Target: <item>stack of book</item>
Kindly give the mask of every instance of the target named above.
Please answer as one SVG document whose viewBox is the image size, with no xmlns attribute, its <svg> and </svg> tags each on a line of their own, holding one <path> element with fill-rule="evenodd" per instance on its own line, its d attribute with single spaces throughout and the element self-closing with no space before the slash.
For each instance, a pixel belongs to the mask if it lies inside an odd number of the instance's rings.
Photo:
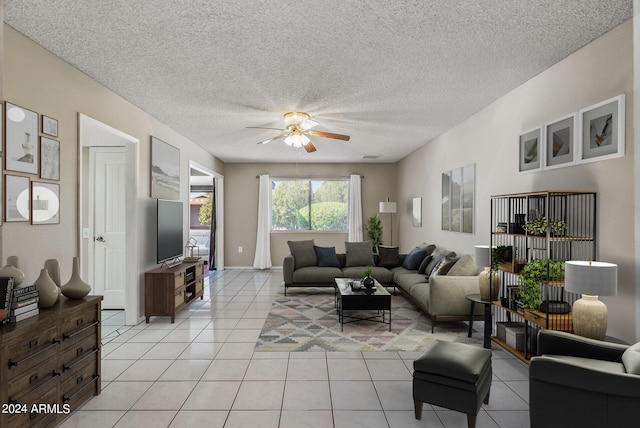
<svg viewBox="0 0 640 428">
<path fill-rule="evenodd" d="M 9 322 L 16 322 L 36 315 L 39 313 L 38 302 L 38 292 L 35 285 L 30 285 L 23 287 L 13 289 L 11 304 L 9 310 L 9 316 L 8 318 Z"/>
</svg>

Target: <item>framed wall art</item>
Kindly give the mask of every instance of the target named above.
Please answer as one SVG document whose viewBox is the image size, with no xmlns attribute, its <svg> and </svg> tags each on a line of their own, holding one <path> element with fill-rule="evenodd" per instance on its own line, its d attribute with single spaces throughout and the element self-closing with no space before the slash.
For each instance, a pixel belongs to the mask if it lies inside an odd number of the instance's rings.
<svg viewBox="0 0 640 428">
<path fill-rule="evenodd" d="M 442 197 L 441 201 L 442 223 L 442 230 L 469 233 L 474 233 L 474 209 L 475 187 L 475 164 L 470 164 L 464 167 L 458 168 L 442 173 Z"/>
<path fill-rule="evenodd" d="M 34 112 L 8 102 L 5 102 L 5 147 L 4 151 L 5 165 L 5 170 L 34 174 L 38 174 L 39 170 L 38 127 L 38 114 Z"/>
<path fill-rule="evenodd" d="M 59 192 L 60 186 L 56 183 L 48 183 L 31 181 L 31 223 L 35 225 L 42 224 L 60 224 L 60 197 Z"/>
<path fill-rule="evenodd" d="M 40 178 L 51 180 L 60 180 L 60 142 L 46 137 L 40 137 Z"/>
<path fill-rule="evenodd" d="M 519 140 L 519 172 L 529 172 L 540 171 L 542 168 L 542 159 L 541 152 L 544 146 L 543 138 L 542 127 L 537 127 L 520 135 Z"/>
<path fill-rule="evenodd" d="M 44 115 L 41 116 L 42 119 L 41 124 L 42 133 L 54 137 L 58 137 L 58 122 L 57 120 Z"/>
<path fill-rule="evenodd" d="M 5 222 L 26 222 L 30 220 L 30 181 L 29 177 L 12 175 L 7 174 L 4 178 L 5 186 L 4 192 L 5 218 Z"/>
<path fill-rule="evenodd" d="M 579 161 L 584 163 L 620 157 L 624 156 L 625 150 L 625 95 L 619 95 L 579 111 L 580 126 Z"/>
<path fill-rule="evenodd" d="M 415 197 L 412 201 L 412 223 L 414 227 L 422 227 L 422 197 Z"/>
<path fill-rule="evenodd" d="M 151 197 L 154 198 L 176 200 L 180 198 L 180 150 L 152 136 L 151 139 Z"/>
<path fill-rule="evenodd" d="M 558 119 L 545 125 L 545 136 L 546 146 L 543 169 L 550 169 L 568 166 L 575 164 L 575 154 L 577 142 L 577 133 L 578 113 L 574 113 Z"/>
</svg>

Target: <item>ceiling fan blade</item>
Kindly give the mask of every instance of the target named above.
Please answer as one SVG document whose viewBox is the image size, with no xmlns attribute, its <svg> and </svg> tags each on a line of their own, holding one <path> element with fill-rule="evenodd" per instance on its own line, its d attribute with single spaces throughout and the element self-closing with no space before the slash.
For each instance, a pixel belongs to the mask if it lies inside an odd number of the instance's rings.
<svg viewBox="0 0 640 428">
<path fill-rule="evenodd" d="M 259 144 L 266 144 L 272 141 L 285 138 L 290 134 L 286 133 L 285 133 L 269 139 L 256 143 Z"/>
<path fill-rule="evenodd" d="M 307 152 L 307 153 L 311 153 L 316 151 L 317 150 L 315 146 L 314 146 L 312 142 L 309 142 L 303 146 Z"/>
<path fill-rule="evenodd" d="M 314 136 L 326 138 L 338 139 L 339 140 L 348 141 L 350 140 L 350 136 L 344 135 L 325 132 L 319 131 L 309 131 L 308 134 Z"/>
<path fill-rule="evenodd" d="M 275 130 L 284 131 L 286 130 L 281 128 L 265 127 L 249 126 L 245 128 L 258 129 L 264 129 Z"/>
</svg>

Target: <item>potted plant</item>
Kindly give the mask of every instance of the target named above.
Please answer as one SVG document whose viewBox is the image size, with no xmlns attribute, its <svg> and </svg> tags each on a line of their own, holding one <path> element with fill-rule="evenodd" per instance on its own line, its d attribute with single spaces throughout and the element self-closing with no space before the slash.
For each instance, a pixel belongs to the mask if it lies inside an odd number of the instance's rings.
<svg viewBox="0 0 640 428">
<path fill-rule="evenodd" d="M 564 262 L 553 260 L 536 259 L 527 263 L 522 270 L 518 279 L 518 285 L 520 298 L 524 309 L 529 309 L 533 311 L 537 311 L 541 303 L 541 290 L 540 286 L 541 282 L 548 280 L 559 280 L 564 278 Z"/>
<path fill-rule="evenodd" d="M 565 222 L 561 220 L 555 219 L 551 219 L 549 222 L 546 217 L 542 216 L 531 220 L 525 223 L 524 228 L 529 234 L 534 235 L 544 235 L 548 227 L 553 235 L 558 235 L 562 234 L 564 230 L 567 226 Z"/>
<path fill-rule="evenodd" d="M 365 287 L 370 289 L 375 287 L 375 280 L 370 276 L 372 272 L 372 268 L 368 267 L 364 272 L 364 278 L 362 282 L 362 283 Z"/>
<path fill-rule="evenodd" d="M 368 223 L 364 227 L 373 246 L 374 253 L 378 254 L 378 246 L 383 243 L 382 238 L 383 232 L 382 227 L 382 223 L 379 217 L 379 213 L 376 213 L 375 215 L 369 218 Z"/>
</svg>

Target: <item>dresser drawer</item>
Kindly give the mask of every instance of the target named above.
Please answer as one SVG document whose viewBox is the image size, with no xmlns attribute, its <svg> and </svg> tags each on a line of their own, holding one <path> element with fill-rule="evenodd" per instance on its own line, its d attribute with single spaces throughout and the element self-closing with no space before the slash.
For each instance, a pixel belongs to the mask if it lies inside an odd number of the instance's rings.
<svg viewBox="0 0 640 428">
<path fill-rule="evenodd" d="M 8 383 L 8 402 L 19 401 L 25 396 L 35 389 L 37 389 L 54 378 L 60 376 L 60 371 L 57 366 L 57 359 L 54 357 L 23 371 L 20 376 L 15 377 Z"/>
<path fill-rule="evenodd" d="M 97 308 L 92 306 L 80 311 L 77 311 L 63 318 L 62 326 L 61 328 L 63 343 L 77 336 L 87 329 L 96 326 L 99 319 L 99 315 L 97 312 Z"/>
<path fill-rule="evenodd" d="M 185 292 L 186 291 L 182 290 L 176 294 L 175 297 L 174 307 L 176 308 L 185 302 Z"/>
<path fill-rule="evenodd" d="M 44 361 L 56 361 L 56 355 L 60 340 L 57 326 L 53 325 L 43 329 L 42 331 L 36 331 L 32 330 L 28 331 L 11 345 L 9 345 L 7 354 L 8 358 L 8 375 L 10 383 L 17 376 L 21 375 Z"/>
<path fill-rule="evenodd" d="M 84 389 L 89 389 L 92 395 L 96 393 L 96 381 L 98 376 L 97 353 L 93 353 L 80 360 L 67 372 L 63 373 L 61 388 L 61 399 L 63 403 L 68 403 Z"/>
<path fill-rule="evenodd" d="M 203 265 L 204 264 L 197 264 L 195 268 L 196 272 L 196 276 L 204 275 L 203 274 L 204 270 Z"/>
<path fill-rule="evenodd" d="M 174 277 L 174 285 L 175 289 L 178 289 L 180 286 L 185 285 L 185 272 L 183 271 L 179 272 L 177 272 Z"/>
<path fill-rule="evenodd" d="M 97 340 L 95 330 L 91 331 L 93 329 L 87 329 L 88 333 L 85 333 L 85 336 L 78 339 L 74 338 L 73 343 L 64 343 L 60 353 L 60 366 L 61 364 L 63 375 L 81 360 L 83 360 L 86 356 L 97 352 L 99 345 L 96 340 Z"/>
<path fill-rule="evenodd" d="M 8 427 L 36 427 L 53 426 L 53 422 L 59 413 L 64 413 L 63 406 L 57 398 L 58 394 L 58 385 L 55 380 L 51 380 L 48 384 L 44 384 L 21 399 L 18 404 L 27 411 L 15 414 L 10 416 L 8 422 Z M 39 407 L 39 405 L 49 405 L 48 408 Z"/>
</svg>

